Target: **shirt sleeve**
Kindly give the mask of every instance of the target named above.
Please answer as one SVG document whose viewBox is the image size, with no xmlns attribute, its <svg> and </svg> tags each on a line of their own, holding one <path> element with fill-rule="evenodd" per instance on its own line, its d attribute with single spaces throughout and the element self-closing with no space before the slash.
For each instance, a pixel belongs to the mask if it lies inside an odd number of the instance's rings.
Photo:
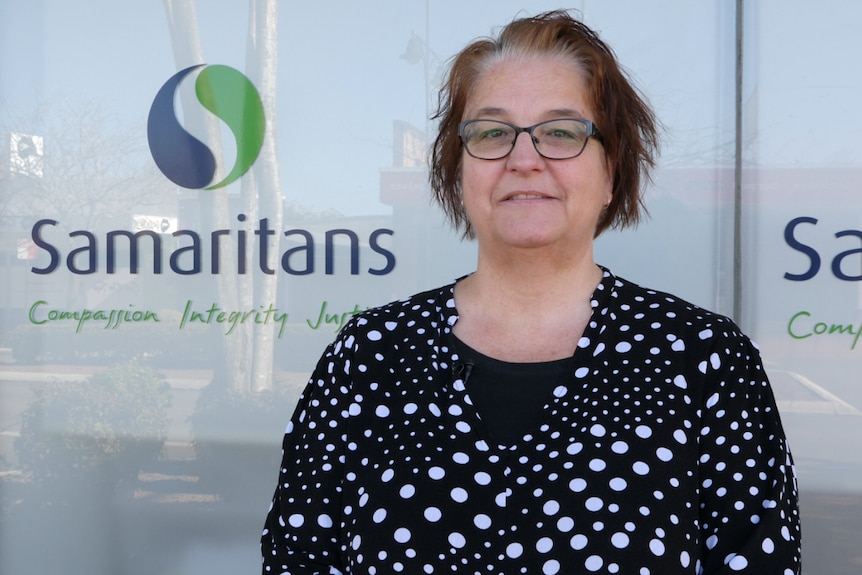
<svg viewBox="0 0 862 575">
<path fill-rule="evenodd" d="M 343 573 L 341 539 L 341 499 L 347 419 L 350 407 L 349 362 L 345 360 L 345 336 L 341 336 L 330 346 L 319 361 L 288 425 L 283 440 L 283 456 L 277 485 L 261 538 L 261 549 L 263 560 L 263 574 L 319 575 Z"/>
<path fill-rule="evenodd" d="M 761 575 L 796 575 L 800 574 L 801 534 L 796 473 L 771 388 L 757 349 L 746 337 L 732 332 L 729 337 L 715 346 L 708 357 L 697 366 L 707 382 L 702 400 L 699 471 L 701 475 L 700 523 L 703 564 L 701 574 L 747 573 Z"/>
</svg>

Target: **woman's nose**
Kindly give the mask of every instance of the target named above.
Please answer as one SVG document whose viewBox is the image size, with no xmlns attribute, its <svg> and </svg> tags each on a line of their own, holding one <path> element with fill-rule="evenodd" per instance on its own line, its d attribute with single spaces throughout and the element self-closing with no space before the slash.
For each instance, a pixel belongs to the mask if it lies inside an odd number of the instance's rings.
<svg viewBox="0 0 862 575">
<path fill-rule="evenodd" d="M 528 168 L 533 169 L 544 162 L 544 158 L 537 151 L 534 140 L 532 135 L 526 132 L 523 132 L 517 135 L 512 150 L 507 158 L 512 167 L 518 169 Z"/>
</svg>

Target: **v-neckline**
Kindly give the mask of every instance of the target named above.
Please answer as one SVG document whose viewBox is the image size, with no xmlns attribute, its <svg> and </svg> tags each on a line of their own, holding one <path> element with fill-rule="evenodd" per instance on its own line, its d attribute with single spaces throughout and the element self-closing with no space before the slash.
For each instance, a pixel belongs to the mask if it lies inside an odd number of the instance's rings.
<svg viewBox="0 0 862 575">
<path fill-rule="evenodd" d="M 571 377 L 565 382 L 553 387 L 550 394 L 537 412 L 533 422 L 518 439 L 510 444 L 498 443 L 488 428 L 467 388 L 465 377 L 469 377 L 470 368 L 456 370 L 451 388 L 461 396 L 459 403 L 470 412 L 472 421 L 477 422 L 481 437 L 491 446 L 503 451 L 514 451 L 527 443 L 543 426 L 550 410 L 560 401 L 570 395 L 576 372 L 589 369 L 593 358 L 597 353 L 597 347 L 604 328 L 603 318 L 608 312 L 608 305 L 612 296 L 615 278 L 607 269 L 601 268 L 603 272 L 602 278 L 590 298 L 592 313 L 571 357 L 539 363 L 571 362 Z M 452 356 L 452 366 L 465 366 L 463 359 L 457 350 L 458 340 L 450 328 L 448 333 L 449 345 Z M 452 297 L 447 306 L 451 308 L 452 314 L 446 323 L 452 328 L 457 321 L 458 315 L 454 300 L 454 282 L 451 287 Z M 492 358 L 487 358 L 493 361 L 518 365 L 518 362 L 507 362 Z"/>
</svg>

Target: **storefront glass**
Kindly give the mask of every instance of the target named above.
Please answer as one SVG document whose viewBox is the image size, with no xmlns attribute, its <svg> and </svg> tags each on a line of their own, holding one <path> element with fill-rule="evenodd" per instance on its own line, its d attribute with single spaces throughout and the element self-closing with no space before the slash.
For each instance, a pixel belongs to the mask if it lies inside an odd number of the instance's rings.
<svg viewBox="0 0 862 575">
<path fill-rule="evenodd" d="M 0 544 L 0 573 L 179 574 L 256 572 L 259 534 L 276 479 L 282 432 L 316 359 L 347 318 L 358 311 L 445 283 L 472 270 L 476 247 L 453 233 L 427 197 L 425 151 L 439 76 L 450 54 L 519 15 L 562 7 L 544 2 L 375 1 L 129 2 L 30 0 L 0 3 Z M 862 391 L 856 371 L 862 340 L 862 222 L 855 193 L 862 178 L 862 116 L 857 107 L 862 81 L 853 72 L 862 43 L 854 27 L 862 9 L 846 2 L 584 1 L 570 5 L 611 44 L 664 123 L 662 154 L 646 198 L 651 217 L 634 231 L 608 232 L 597 241 L 597 260 L 619 275 L 733 317 L 761 347 L 799 469 L 806 573 L 855 575 L 862 566 L 857 541 L 862 530 Z M 201 142 L 195 157 L 176 157 L 177 132 L 188 132 Z"/>
</svg>

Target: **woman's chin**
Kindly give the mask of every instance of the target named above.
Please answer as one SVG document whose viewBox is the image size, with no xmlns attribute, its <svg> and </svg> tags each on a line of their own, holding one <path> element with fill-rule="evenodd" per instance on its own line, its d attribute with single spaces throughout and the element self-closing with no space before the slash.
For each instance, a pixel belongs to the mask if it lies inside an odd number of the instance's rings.
<svg viewBox="0 0 862 575">
<path fill-rule="evenodd" d="M 505 230 L 498 234 L 494 243 L 501 248 L 522 249 L 538 249 L 558 245 L 562 243 L 563 239 L 560 234 L 551 233 L 549 229 L 532 229 L 511 229 Z"/>
</svg>

